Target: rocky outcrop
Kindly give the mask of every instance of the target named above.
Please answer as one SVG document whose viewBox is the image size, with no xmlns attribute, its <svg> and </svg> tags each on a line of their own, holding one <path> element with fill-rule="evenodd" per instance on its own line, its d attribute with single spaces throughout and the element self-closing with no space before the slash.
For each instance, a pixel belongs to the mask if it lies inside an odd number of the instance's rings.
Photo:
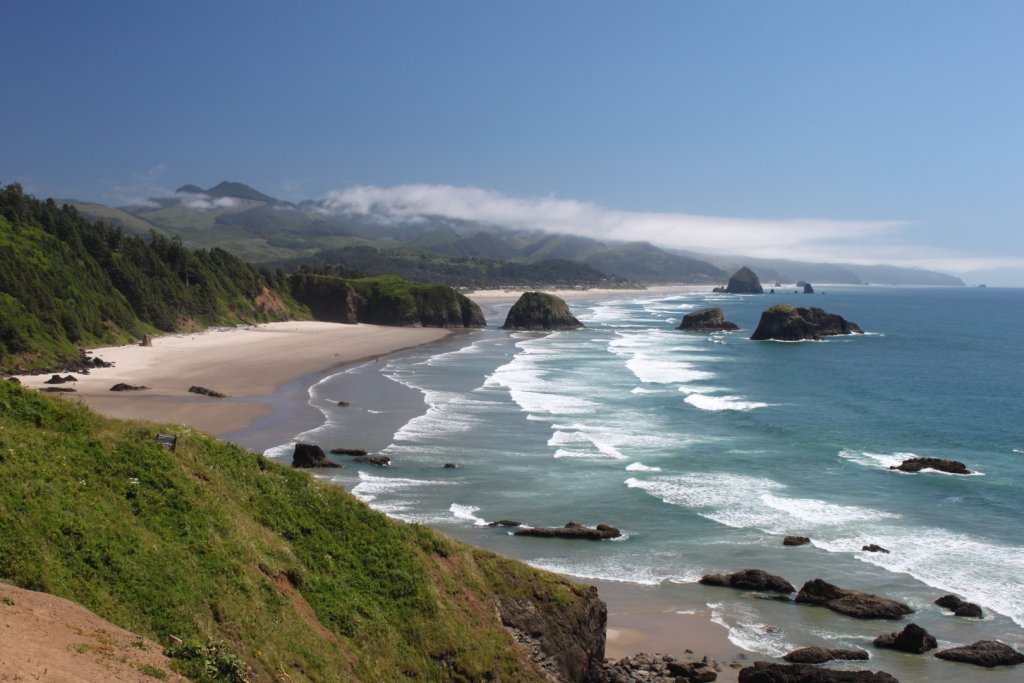
<svg viewBox="0 0 1024 683">
<path fill-rule="evenodd" d="M 148 390 L 149 387 L 141 385 L 132 385 L 124 383 L 118 383 L 111 386 L 109 390 L 114 392 L 137 391 Z"/>
<path fill-rule="evenodd" d="M 899 683 L 898 679 L 884 672 L 837 670 L 828 669 L 806 664 L 779 664 L 760 661 L 739 671 L 738 683 Z"/>
<path fill-rule="evenodd" d="M 717 680 L 717 663 L 705 657 L 701 660 L 683 661 L 667 655 L 640 653 L 614 662 L 610 661 L 604 663 L 602 683 L 637 683 L 641 681 L 653 683 L 667 682 L 676 683 L 705 683 Z"/>
<path fill-rule="evenodd" d="M 227 398 L 226 394 L 205 387 L 193 385 L 188 388 L 188 392 L 208 396 L 214 398 Z"/>
<path fill-rule="evenodd" d="M 804 584 L 794 600 L 799 603 L 823 606 L 842 614 L 861 619 L 886 619 L 897 620 L 914 611 L 906 604 L 867 593 L 849 589 L 843 589 L 819 579 L 813 579 Z"/>
<path fill-rule="evenodd" d="M 795 588 L 792 584 L 782 577 L 770 574 L 760 569 L 746 569 L 728 574 L 705 575 L 698 582 L 705 585 L 721 586 L 747 590 L 766 591 L 787 594 L 795 592 Z"/>
<path fill-rule="evenodd" d="M 386 467 L 390 466 L 390 458 L 387 456 L 377 456 L 363 455 L 354 457 L 352 461 L 357 463 L 370 464 L 379 467 Z"/>
<path fill-rule="evenodd" d="M 527 536 L 547 538 L 579 539 L 590 540 L 604 540 L 620 537 L 621 533 L 619 529 L 603 524 L 599 524 L 595 527 L 588 527 L 571 521 L 561 528 L 533 527 L 523 527 L 513 533 L 517 536 Z"/>
<path fill-rule="evenodd" d="M 879 636 L 873 641 L 874 647 L 893 649 L 914 654 L 920 654 L 937 647 L 937 639 L 915 623 L 910 623 L 902 630 Z"/>
<path fill-rule="evenodd" d="M 972 473 L 962 462 L 952 460 L 929 457 L 916 457 L 905 460 L 899 465 L 890 466 L 890 469 L 913 473 L 917 473 L 924 469 L 931 469 L 947 473 L 965 475 Z"/>
<path fill-rule="evenodd" d="M 531 653 L 533 660 L 556 680 L 571 683 L 583 683 L 602 680 L 607 618 L 606 604 L 599 599 L 597 588 L 590 586 L 577 586 L 574 590 L 581 599 L 572 601 L 556 609 L 541 609 L 528 597 L 496 597 L 495 606 L 501 621 L 520 647 Z M 533 594 L 533 598 L 546 601 L 546 596 Z"/>
<path fill-rule="evenodd" d="M 810 282 L 803 282 L 802 285 L 804 294 L 814 294 L 814 289 Z"/>
<path fill-rule="evenodd" d="M 502 329 L 511 330 L 569 330 L 582 328 L 583 324 L 572 315 L 568 306 L 564 300 L 556 296 L 541 292 L 524 292 L 510 310 Z"/>
<path fill-rule="evenodd" d="M 764 290 L 757 275 L 748 267 L 744 266 L 739 269 L 729 280 L 727 286 L 723 289 L 717 288 L 713 291 L 735 294 L 762 294 Z"/>
<path fill-rule="evenodd" d="M 860 327 L 838 315 L 829 313 L 820 308 L 812 307 L 806 308 L 802 307 L 798 308 L 785 304 L 778 304 L 763 311 L 758 326 L 750 339 L 755 340 L 769 340 L 790 341 L 819 340 L 823 337 L 863 332 Z"/>
<path fill-rule="evenodd" d="M 1000 666 L 1013 666 L 1024 663 L 1024 655 L 1009 646 L 997 641 L 982 640 L 970 645 L 952 648 L 936 652 L 935 657 L 946 660 L 967 663 L 989 668 Z"/>
<path fill-rule="evenodd" d="M 68 383 L 74 383 L 78 381 L 73 375 L 68 375 L 62 376 L 57 374 L 53 374 L 50 378 L 44 382 L 44 384 L 53 385 Z"/>
<path fill-rule="evenodd" d="M 870 655 L 867 651 L 857 648 L 848 649 L 816 647 L 807 647 L 794 650 L 781 657 L 787 662 L 799 664 L 819 664 L 835 660 L 868 660 Z"/>
<path fill-rule="evenodd" d="M 722 309 L 717 307 L 713 307 L 696 311 L 686 314 L 677 329 L 687 331 L 711 332 L 720 331 L 733 331 L 739 329 L 736 324 L 725 319 Z"/>
<path fill-rule="evenodd" d="M 805 545 L 810 543 L 810 538 L 803 536 L 798 536 L 790 535 L 784 537 L 783 542 L 783 546 L 798 546 Z"/>
<path fill-rule="evenodd" d="M 486 526 L 491 527 L 518 527 L 522 525 L 522 523 L 518 521 L 512 520 L 503 519 L 497 521 L 488 523 Z"/>
<path fill-rule="evenodd" d="M 876 544 L 868 544 L 862 546 L 861 550 L 867 552 L 874 552 L 878 553 L 889 554 L 890 552 L 889 550 L 883 547 Z"/>
<path fill-rule="evenodd" d="M 955 616 L 973 618 L 983 618 L 983 612 L 980 606 L 974 603 L 964 601 L 955 595 L 945 595 L 935 600 L 934 604 L 952 611 Z"/>
<path fill-rule="evenodd" d="M 296 443 L 293 454 L 292 468 L 304 468 L 341 467 L 328 459 L 320 446 L 314 444 Z"/>
<path fill-rule="evenodd" d="M 335 454 L 355 456 L 363 456 L 367 455 L 366 449 L 337 447 L 330 450 L 330 454 Z"/>
</svg>

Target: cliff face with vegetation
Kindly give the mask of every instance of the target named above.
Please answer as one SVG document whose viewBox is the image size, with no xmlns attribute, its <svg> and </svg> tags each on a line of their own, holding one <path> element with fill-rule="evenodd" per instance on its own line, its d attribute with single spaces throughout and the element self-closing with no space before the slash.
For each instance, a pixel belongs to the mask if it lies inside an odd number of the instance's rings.
<svg viewBox="0 0 1024 683">
<path fill-rule="evenodd" d="M 347 323 L 359 322 L 384 325 L 459 328 L 484 327 L 486 321 L 478 305 L 463 295 L 446 286 L 413 283 L 394 276 L 383 276 L 351 279 L 306 273 L 298 273 L 289 277 L 288 284 L 295 299 L 309 308 L 317 319 Z"/>
<path fill-rule="evenodd" d="M 0 189 L 0 369 L 44 367 L 79 357 L 78 346 L 125 342 L 151 332 L 284 319 L 305 312 L 281 290 L 281 281 L 265 271 L 260 272 L 221 249 L 190 251 L 180 241 L 153 235 L 150 240 L 125 234 L 122 229 L 84 220 L 73 207 L 30 198 L 17 184 Z"/>
<path fill-rule="evenodd" d="M 604 652 L 605 611 L 594 590 L 447 538 L 423 526 L 399 523 L 375 512 L 344 491 L 245 450 L 181 427 L 159 426 L 179 439 L 174 453 L 156 444 L 154 425 L 104 419 L 79 405 L 28 392 L 9 382 L 0 382 L 0 555 L 0 578 L 23 587 L 48 592 L 74 601 L 122 627 L 166 644 L 173 635 L 186 643 L 172 651 L 187 668 L 189 654 L 214 652 L 252 670 L 249 680 L 385 681 L 543 681 L 545 666 L 566 681 L 595 680 Z"/>
</svg>

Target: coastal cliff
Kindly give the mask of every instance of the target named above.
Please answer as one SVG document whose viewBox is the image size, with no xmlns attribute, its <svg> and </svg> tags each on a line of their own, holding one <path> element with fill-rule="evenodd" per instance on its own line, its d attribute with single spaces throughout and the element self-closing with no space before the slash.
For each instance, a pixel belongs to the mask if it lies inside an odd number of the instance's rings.
<svg viewBox="0 0 1024 683">
<path fill-rule="evenodd" d="M 567 303 L 559 297 L 551 294 L 540 292 L 524 292 L 510 310 L 502 329 L 511 330 L 569 330 L 582 328 L 583 324 L 573 316 Z"/>
<path fill-rule="evenodd" d="M 179 671 L 195 671 L 196 657 L 230 663 L 250 681 L 297 680 L 340 681 L 416 680 L 597 681 L 604 654 L 605 607 L 595 589 L 455 541 L 422 526 L 398 522 L 368 508 L 345 491 L 240 448 L 180 426 L 134 423 L 102 418 L 81 405 L 41 396 L 4 380 L 0 388 L 0 510 L 18 519 L 0 538 L 0 578 L 18 586 L 65 597 L 121 627 L 165 645 L 176 638 L 185 642 L 167 650 Z M 158 429 L 178 437 L 175 451 L 165 449 L 154 439 Z"/>
</svg>

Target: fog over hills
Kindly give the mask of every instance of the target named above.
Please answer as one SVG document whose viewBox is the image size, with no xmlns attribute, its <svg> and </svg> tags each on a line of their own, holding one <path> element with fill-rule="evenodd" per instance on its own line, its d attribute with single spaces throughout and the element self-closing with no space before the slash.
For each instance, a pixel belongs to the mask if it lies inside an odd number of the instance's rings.
<svg viewBox="0 0 1024 683">
<path fill-rule="evenodd" d="M 140 233 L 148 229 L 179 236 L 189 244 L 202 247 L 220 247 L 252 262 L 275 265 L 292 264 L 313 256 L 322 263 L 332 254 L 337 264 L 357 268 L 372 248 L 392 255 L 385 259 L 372 258 L 373 269 L 387 269 L 389 259 L 407 262 L 409 253 L 432 254 L 432 258 L 469 259 L 528 264 L 556 260 L 575 262 L 594 269 L 584 272 L 640 283 L 721 283 L 742 264 L 754 268 L 765 282 L 807 281 L 833 284 L 964 285 L 962 279 L 939 271 L 880 263 L 870 265 L 742 255 L 747 245 L 753 252 L 764 251 L 766 235 L 801 254 L 809 230 L 817 230 L 815 239 L 852 240 L 859 235 L 885 230 L 885 223 L 819 221 L 810 226 L 800 221 L 761 222 L 660 214 L 626 214 L 567 200 L 520 200 L 473 188 L 408 187 L 404 189 L 357 187 L 296 203 L 276 199 L 239 181 L 223 181 L 207 189 L 186 183 L 170 195 L 119 208 L 76 202 L 81 212 Z M 419 276 L 457 285 L 457 270 L 446 263 L 446 276 L 436 279 L 428 270 Z M 700 249 L 729 239 L 738 255 Z M 647 234 L 671 236 L 669 241 L 623 238 Z M 712 240 L 708 233 L 725 233 Z"/>
</svg>

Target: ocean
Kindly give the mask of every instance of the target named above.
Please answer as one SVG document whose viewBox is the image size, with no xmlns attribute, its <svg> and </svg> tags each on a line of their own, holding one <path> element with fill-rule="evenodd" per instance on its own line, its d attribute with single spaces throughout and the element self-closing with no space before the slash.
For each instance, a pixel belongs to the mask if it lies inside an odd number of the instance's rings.
<svg viewBox="0 0 1024 683">
<path fill-rule="evenodd" d="M 939 638 L 940 648 L 994 638 L 1024 649 L 1024 421 L 1021 386 L 1024 375 L 1024 289 L 823 286 L 812 296 L 784 288 L 775 295 L 740 296 L 700 292 L 632 292 L 569 303 L 586 328 L 574 332 L 510 333 L 499 329 L 509 305 L 489 309 L 489 328 L 340 371 L 309 387 L 309 402 L 324 415 L 323 424 L 302 433 L 282 433 L 267 455 L 288 462 L 295 440 L 372 450 L 391 457 L 390 469 L 351 465 L 325 475 L 379 510 L 572 577 L 640 584 L 699 606 L 729 631 L 730 641 L 758 656 L 777 656 L 801 646 L 862 647 L 872 652 L 870 668 L 886 670 L 905 681 L 1020 680 L 1020 670 L 991 671 L 871 647 L 871 640 L 912 620 Z M 702 574 L 760 567 L 797 585 L 813 578 L 902 600 L 916 611 L 902 622 L 859 621 L 819 608 L 761 599 L 754 594 L 696 584 Z M 796 343 L 749 341 L 763 308 L 780 303 L 818 306 L 858 323 L 867 334 Z M 595 542 L 516 537 L 485 524 L 502 518 L 537 526 L 607 523 L 624 531 L 620 540 Z M 719 305 L 740 332 L 703 334 L 674 330 L 686 312 Z M 958 459 L 974 472 L 969 476 L 891 471 L 888 467 L 914 455 Z M 983 620 L 955 618 L 932 602 L 949 591 L 984 607 Z M 810 546 L 783 547 L 783 535 L 809 536 Z M 873 542 L 890 553 L 861 551 Z"/>
</svg>

